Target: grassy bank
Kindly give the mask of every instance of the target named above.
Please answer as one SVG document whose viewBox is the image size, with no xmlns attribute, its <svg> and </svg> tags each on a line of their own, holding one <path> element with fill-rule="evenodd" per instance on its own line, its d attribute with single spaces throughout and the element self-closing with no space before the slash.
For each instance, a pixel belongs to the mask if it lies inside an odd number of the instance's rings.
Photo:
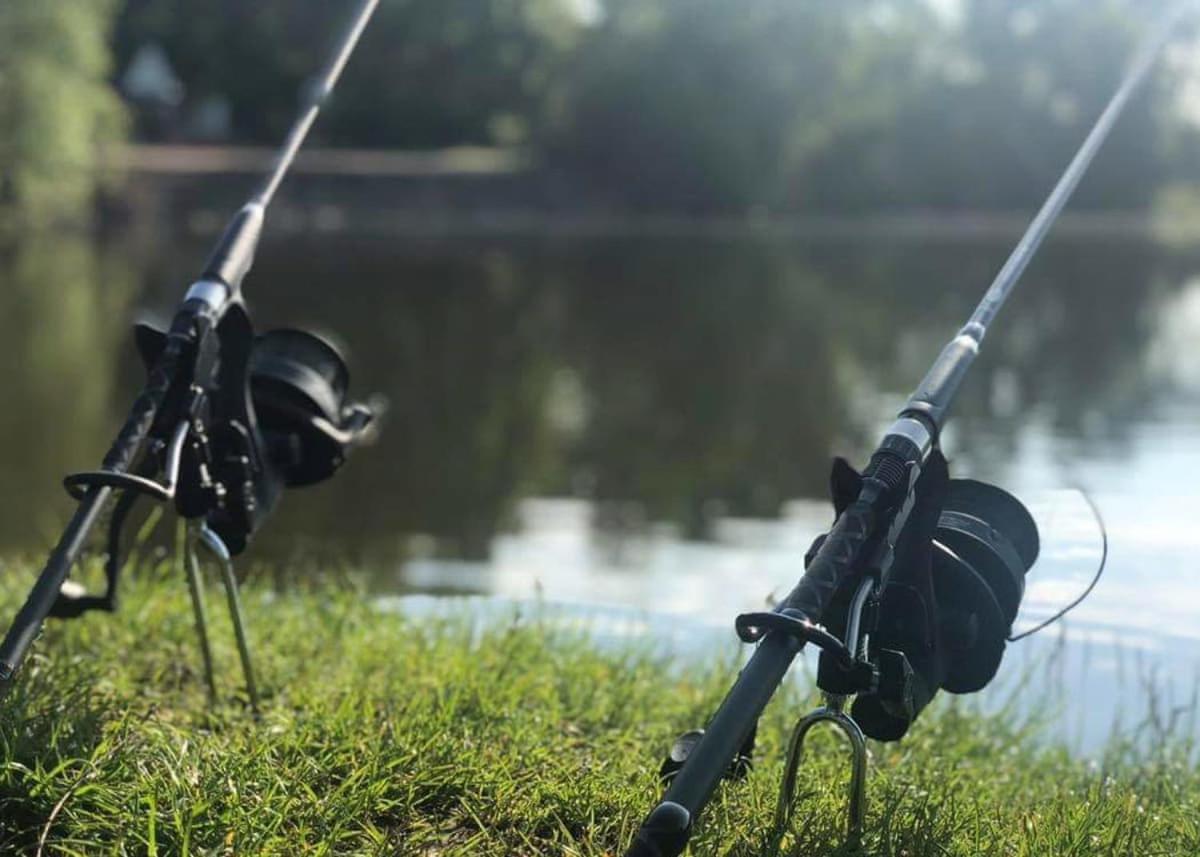
<svg viewBox="0 0 1200 857">
<path fill-rule="evenodd" d="M 185 587 L 177 580 L 170 586 L 134 585 L 120 614 L 49 626 L 14 693 L 0 705 L 0 853 L 95 854 L 238 854 L 617 855 L 658 793 L 653 769 L 675 733 L 702 723 L 730 682 L 732 660 L 684 675 L 645 653 L 602 651 L 529 620 L 506 622 L 480 634 L 455 621 L 422 622 L 377 613 L 350 592 L 328 588 L 273 599 L 251 587 L 246 596 L 261 682 L 269 696 L 257 723 L 241 701 L 235 649 L 217 598 L 210 597 L 223 703 L 213 711 L 206 706 Z M 898 747 L 872 747 L 867 852 L 892 855 L 1200 855 L 1200 772 L 1170 746 L 1146 756 L 1114 749 L 1098 764 L 1037 747 L 1024 727 L 945 704 L 922 718 L 912 736 Z M 793 690 L 772 702 L 761 731 L 761 763 L 747 782 L 725 786 L 695 838 L 695 854 L 759 854 L 770 819 L 788 721 L 809 701 Z M 795 854 L 829 854 L 840 840 L 844 778 L 831 737 L 827 752 L 815 752 L 796 821 Z M 32 573 L 11 567 L 0 569 L 0 614 L 7 623 Z"/>
</svg>

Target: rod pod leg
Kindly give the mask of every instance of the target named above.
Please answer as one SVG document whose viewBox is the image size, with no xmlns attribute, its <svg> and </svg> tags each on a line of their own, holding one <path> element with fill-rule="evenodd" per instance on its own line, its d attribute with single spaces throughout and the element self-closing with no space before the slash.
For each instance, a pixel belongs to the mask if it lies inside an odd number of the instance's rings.
<svg viewBox="0 0 1200 857">
<path fill-rule="evenodd" d="M 259 699 L 241 604 L 239 586 L 233 569 L 232 558 L 227 547 L 218 535 L 206 526 L 200 526 L 198 533 L 198 539 L 217 560 L 220 567 L 231 619 L 233 626 L 251 708 L 256 717 L 259 713 Z"/>
<path fill-rule="evenodd" d="M 184 569 L 189 589 L 203 664 L 209 704 L 216 704 L 216 689 L 211 648 L 209 640 L 207 615 L 196 547 L 198 532 L 194 525 L 189 524 L 185 542 L 185 552 Z"/>
<path fill-rule="evenodd" d="M 865 786 L 866 780 L 867 754 L 865 736 L 855 720 L 843 711 L 844 697 L 827 693 L 825 703 L 799 720 L 793 732 L 789 745 L 785 770 L 780 789 L 774 824 L 774 838 L 776 848 L 789 827 L 794 805 L 794 794 L 805 741 L 810 730 L 819 723 L 829 723 L 837 727 L 849 741 L 852 757 L 852 766 L 848 794 L 846 843 L 852 849 L 857 849 L 861 844 L 865 822 L 866 804 Z"/>
</svg>

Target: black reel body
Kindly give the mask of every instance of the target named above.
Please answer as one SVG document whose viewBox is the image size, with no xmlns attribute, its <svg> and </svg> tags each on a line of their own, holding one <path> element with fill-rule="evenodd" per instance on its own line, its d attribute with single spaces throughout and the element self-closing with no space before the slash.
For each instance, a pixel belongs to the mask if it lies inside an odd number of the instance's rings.
<svg viewBox="0 0 1200 857">
<path fill-rule="evenodd" d="M 349 450 L 361 437 L 374 416 L 366 405 L 346 403 L 350 375 L 344 357 L 327 340 L 303 330 L 286 328 L 255 335 L 244 305 L 235 301 L 223 314 L 214 336 L 198 344 L 194 385 L 204 390 L 202 413 L 195 414 L 184 453 L 175 503 L 183 518 L 203 517 L 234 554 L 240 553 L 274 507 L 283 488 L 314 484 L 332 476 L 345 460 Z M 150 370 L 167 334 L 139 324 L 136 336 L 144 360 Z M 173 427 L 171 409 L 167 409 L 154 436 L 168 437 Z"/>
<path fill-rule="evenodd" d="M 331 477 L 344 462 L 347 452 L 373 417 L 367 406 L 346 404 L 349 373 L 345 359 L 332 343 L 314 334 L 299 329 L 278 329 L 259 335 L 251 354 L 249 371 L 252 402 L 272 460 L 289 487 L 315 484 Z"/>
<path fill-rule="evenodd" d="M 857 694 L 851 712 L 865 734 L 880 741 L 898 740 L 940 688 L 956 694 L 981 690 L 996 674 L 1025 588 L 1025 574 L 1038 556 L 1039 540 L 1035 522 L 1021 503 L 1001 488 L 973 480 L 951 480 L 944 457 L 935 449 L 914 486 L 914 505 L 893 547 L 891 563 L 881 578 L 877 600 L 867 609 L 868 658 L 877 671 L 874 686 L 863 686 L 861 676 L 848 672 L 838 658 L 824 651 L 820 659 L 817 684 L 827 692 L 844 695 Z M 834 465 L 833 496 L 838 512 L 857 492 L 861 478 L 843 461 Z M 842 586 L 823 619 L 830 631 L 843 638 L 846 607 L 857 579 Z M 864 573 L 879 574 L 879 569 L 865 569 Z"/>
<path fill-rule="evenodd" d="M 967 694 L 983 688 L 996 674 L 1025 589 L 1025 574 L 1039 555 L 1039 537 L 1033 518 L 1019 501 L 998 487 L 968 479 L 951 479 L 945 457 L 934 448 L 909 489 L 893 500 L 897 519 L 903 522 L 889 547 L 887 535 L 880 535 L 870 553 L 876 559 L 842 581 L 817 624 L 793 610 L 739 615 L 737 629 L 743 642 L 758 643 L 769 630 L 789 635 L 821 647 L 817 684 L 827 695 L 837 699 L 837 710 L 852 695 L 851 722 L 866 736 L 883 741 L 899 740 L 939 690 Z M 836 516 L 842 516 L 863 490 L 863 477 L 843 459 L 835 459 L 831 475 L 831 494 Z M 704 733 L 699 729 L 680 736 L 660 768 L 660 778 L 669 783 L 681 769 Z M 756 737 L 751 729 L 724 776 L 738 780 L 750 767 Z M 863 597 L 862 586 L 872 576 L 879 582 L 859 605 L 859 639 L 852 649 L 847 626 L 854 599 Z M 817 538 L 804 559 L 807 568 L 827 537 Z"/>
<path fill-rule="evenodd" d="M 64 589 L 51 613 L 64 619 L 92 609 L 114 610 L 120 529 L 136 497 L 144 495 L 173 503 L 181 518 L 202 519 L 233 556 L 242 552 L 273 509 L 284 488 L 319 483 L 336 473 L 352 447 L 363 439 L 375 416 L 366 405 L 347 403 L 349 372 L 342 354 L 325 339 L 302 330 L 282 329 L 256 335 L 244 303 L 236 296 L 225 304 L 215 321 L 196 321 L 188 332 L 188 358 L 171 385 L 151 428 L 143 459 L 134 473 L 95 471 L 70 475 L 64 482 L 75 495 L 97 484 L 125 490 L 109 530 L 108 591 L 99 597 Z M 135 326 L 135 343 L 148 372 L 154 373 L 170 337 L 181 334 L 143 323 Z"/>
</svg>

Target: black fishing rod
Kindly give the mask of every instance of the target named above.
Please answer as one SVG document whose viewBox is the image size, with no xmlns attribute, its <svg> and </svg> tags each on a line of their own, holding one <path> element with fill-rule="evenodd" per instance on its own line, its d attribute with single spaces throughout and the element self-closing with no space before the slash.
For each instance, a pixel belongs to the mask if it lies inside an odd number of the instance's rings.
<svg viewBox="0 0 1200 857">
<path fill-rule="evenodd" d="M 251 703 L 257 703 L 231 558 L 242 551 L 273 508 L 283 488 L 323 481 L 339 468 L 348 452 L 369 434 L 374 415 L 369 406 L 347 403 L 348 370 L 341 354 L 327 341 L 302 330 L 282 329 L 255 335 L 242 292 L 242 282 L 251 267 L 269 204 L 341 74 L 379 2 L 363 0 L 325 68 L 306 89 L 301 108 L 263 185 L 232 219 L 165 331 L 139 324 L 135 338 L 149 377 L 98 470 L 68 475 L 63 484 L 80 503 L 0 647 L 0 697 L 6 693 L 47 617 L 72 618 L 92 609 L 115 610 L 120 568 L 120 534 L 132 507 L 142 496 L 174 504 L 179 515 L 191 523 L 187 569 L 210 693 L 214 691 L 203 604 L 194 549 L 197 544 L 209 548 L 221 563 Z M 109 526 L 106 563 L 107 590 L 101 595 L 84 594 L 66 578 L 114 495 L 118 495 Z"/>
<path fill-rule="evenodd" d="M 772 611 L 739 615 L 736 625 L 740 638 L 757 646 L 707 728 L 678 738 L 659 773 L 669 785 L 663 798 L 644 820 L 626 857 L 674 857 L 684 852 L 696 821 L 723 778 L 740 778 L 749 770 L 758 719 L 805 643 L 822 649 L 817 680 L 827 703 L 796 724 L 775 819 L 775 837 L 786 833 L 801 747 L 809 728 L 829 721 L 847 735 L 853 751 L 849 838 L 860 837 L 864 817 L 865 737 L 898 741 L 939 688 L 958 693 L 980 690 L 996 673 L 1024 588 L 1024 576 L 1039 552 L 1036 526 L 1020 502 L 1000 489 L 974 480 L 951 480 L 938 443 L 952 403 L 992 323 L 1136 89 L 1142 84 L 1189 3 L 1180 3 L 1143 43 L 1116 91 L 967 322 L 943 350 L 886 433 L 862 475 L 838 459 L 831 480 L 836 517 L 832 529 L 809 550 L 802 579 Z M 850 716 L 841 710 L 850 695 L 855 697 Z"/>
</svg>

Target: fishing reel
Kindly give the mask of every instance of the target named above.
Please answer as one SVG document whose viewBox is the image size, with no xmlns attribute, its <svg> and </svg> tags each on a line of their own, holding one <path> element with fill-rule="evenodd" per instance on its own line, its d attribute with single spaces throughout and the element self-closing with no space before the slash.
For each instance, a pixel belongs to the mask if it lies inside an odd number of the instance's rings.
<svg viewBox="0 0 1200 857">
<path fill-rule="evenodd" d="M 76 497 L 91 486 L 105 485 L 162 500 L 173 501 L 181 518 L 201 520 L 223 540 L 232 555 L 241 553 L 273 509 L 283 488 L 315 484 L 331 477 L 372 428 L 374 414 L 368 405 L 348 402 L 349 373 L 345 359 L 330 342 L 308 331 L 284 328 L 255 335 L 243 303 L 232 300 L 213 327 L 197 337 L 193 345 L 189 368 L 173 384 L 152 428 L 143 468 L 163 475 L 160 482 L 146 475 L 121 474 L 103 470 L 72 474 L 63 483 Z M 173 332 L 142 323 L 135 327 L 136 346 L 148 372 L 154 371 Z"/>
<path fill-rule="evenodd" d="M 102 595 L 88 595 L 69 581 L 63 585 L 48 615 L 70 619 L 92 609 L 115 610 L 121 562 L 120 533 L 136 501 L 142 497 L 173 503 L 178 514 L 190 523 L 187 567 L 209 687 L 213 690 L 206 626 L 194 550 L 201 544 L 221 561 L 252 702 L 256 702 L 231 560 L 243 551 L 274 508 L 283 489 L 315 484 L 330 478 L 373 429 L 375 415 L 369 406 L 348 400 L 349 372 L 344 356 L 329 341 L 304 330 L 285 328 L 256 334 L 239 293 L 215 307 L 190 300 L 168 331 L 145 323 L 135 325 L 135 343 L 153 386 L 171 340 L 184 356 L 165 383 L 165 392 L 140 459 L 130 473 L 106 469 L 70 474 L 63 483 L 76 498 L 98 486 L 122 491 L 109 524 L 106 567 L 107 589 Z"/>
<path fill-rule="evenodd" d="M 214 691 L 195 548 L 206 546 L 221 562 L 252 706 L 256 701 L 231 559 L 240 553 L 274 507 L 283 488 L 323 481 L 339 468 L 349 450 L 369 436 L 374 415 L 369 407 L 346 402 L 348 375 L 343 357 L 327 342 L 305 331 L 283 330 L 256 336 L 242 297 L 242 283 L 252 267 L 269 206 L 378 5 L 377 0 L 362 0 L 351 24 L 319 74 L 304 89 L 301 108 L 262 184 L 232 217 L 165 331 L 144 325 L 137 328 L 137 343 L 149 375 L 98 470 L 68 475 L 64 484 L 79 504 L 0 645 L 0 698 L 7 692 L 48 616 L 71 618 L 93 609 L 114 610 L 120 559 L 120 532 L 131 509 L 142 496 L 173 503 L 190 528 L 186 565 L 211 695 Z M 114 494 L 118 496 L 109 525 L 105 594 L 92 597 L 67 579 Z"/>
<path fill-rule="evenodd" d="M 988 684 L 997 673 L 1025 588 L 1025 576 L 1039 553 L 1037 525 L 1020 501 L 998 487 L 975 480 L 950 478 L 944 456 L 933 450 L 912 491 L 912 508 L 895 542 L 881 546 L 880 558 L 891 556 L 886 571 L 866 568 L 860 581 L 847 581 L 840 588 L 823 618 L 827 631 L 846 642 L 854 590 L 863 578 L 875 583 L 859 626 L 863 644 L 862 657 L 871 671 L 847 668 L 843 655 L 825 648 L 821 653 L 816 684 L 826 693 L 845 697 L 855 693 L 851 714 L 867 736 L 881 741 L 898 741 L 940 689 L 957 694 L 976 692 Z M 839 515 L 859 492 L 863 478 L 841 459 L 835 464 L 831 481 L 835 509 Z M 821 544 L 819 539 L 805 560 L 809 561 Z"/>
<path fill-rule="evenodd" d="M 1039 555 L 1039 535 L 1031 515 L 1017 499 L 996 486 L 974 480 L 950 478 L 945 457 L 935 448 L 904 496 L 895 498 L 895 519 L 902 523 L 879 539 L 871 562 L 841 582 L 819 624 L 780 612 L 742 614 L 736 622 L 742 641 L 757 642 L 770 630 L 779 628 L 821 648 L 816 682 L 824 695 L 824 704 L 798 721 L 790 743 L 774 826 L 775 836 L 781 837 L 788 827 L 804 742 L 813 726 L 829 722 L 847 738 L 853 755 L 848 807 L 848 839 L 852 845 L 860 839 L 865 817 L 866 739 L 898 741 L 940 689 L 959 694 L 978 691 L 990 682 L 998 670 L 1025 588 L 1025 575 Z M 836 459 L 830 480 L 835 513 L 839 518 L 862 492 L 863 477 L 842 459 Z M 681 769 L 704 731 L 696 730 L 679 737 L 659 771 L 668 784 Z M 750 770 L 756 730 L 751 729 L 724 775 L 739 780 Z M 826 538 L 821 535 L 806 554 L 805 567 L 811 563 Z M 853 697 L 849 713 L 844 706 Z"/>
</svg>

